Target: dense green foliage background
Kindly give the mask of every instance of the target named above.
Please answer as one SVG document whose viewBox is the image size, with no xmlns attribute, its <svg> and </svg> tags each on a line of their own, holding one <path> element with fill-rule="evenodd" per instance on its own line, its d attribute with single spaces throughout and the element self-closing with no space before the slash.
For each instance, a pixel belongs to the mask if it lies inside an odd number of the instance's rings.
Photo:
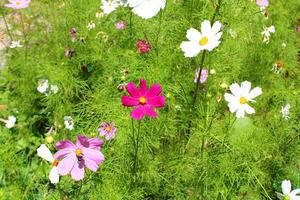
<svg viewBox="0 0 300 200">
<path fill-rule="evenodd" d="M 259 8 L 252 0 L 224 0 L 216 19 L 221 21 L 224 25 L 221 45 L 210 54 L 205 61 L 205 69 L 216 69 L 216 74 L 210 75 L 206 84 L 206 93 L 200 95 L 196 105 L 196 113 L 193 117 L 191 134 L 187 136 L 186 131 L 190 117 L 189 107 L 194 86 L 194 72 L 200 60 L 200 55 L 195 59 L 186 59 L 179 47 L 181 42 L 186 40 L 186 30 L 192 27 L 199 29 L 203 19 L 211 19 L 214 12 L 213 0 L 169 0 L 164 12 L 149 20 L 144 20 L 132 14 L 132 31 L 129 27 L 130 9 L 121 8 L 109 15 L 99 18 L 94 17 L 100 6 L 99 0 L 77 0 L 63 1 L 41 0 L 32 2 L 29 8 L 20 11 L 26 25 L 10 18 L 12 29 L 26 34 L 14 34 L 14 39 L 27 40 L 27 48 L 7 49 L 7 67 L 0 73 L 0 103 L 8 107 L 0 112 L 2 119 L 14 113 L 18 121 L 16 127 L 10 129 L 0 126 L 0 199 L 103 199 L 107 200 L 132 199 L 276 199 L 275 191 L 281 191 L 281 181 L 288 178 L 296 189 L 300 187 L 300 128 L 299 124 L 300 116 L 300 69 L 297 60 L 297 49 L 299 45 L 299 34 L 295 30 L 299 16 L 299 2 L 292 0 L 281 1 L 275 0 L 270 2 L 269 12 L 270 16 L 267 21 L 259 12 Z M 62 139 L 75 140 L 77 134 L 81 133 L 91 137 L 98 136 L 97 127 L 101 121 L 114 121 L 118 129 L 117 137 L 112 141 L 106 143 L 102 149 L 106 159 L 98 173 L 87 172 L 86 177 L 83 182 L 75 182 L 69 177 L 62 177 L 58 186 L 50 184 L 48 178 L 49 164 L 37 156 L 36 150 L 39 145 L 46 142 L 45 135 L 47 128 L 53 126 L 55 130 L 54 142 L 48 145 L 54 151 L 54 143 Z M 164 93 L 167 97 L 167 106 L 159 111 L 159 117 L 155 119 L 146 119 L 142 121 L 138 174 L 133 182 L 133 176 L 130 170 L 132 165 L 131 120 L 129 116 L 130 110 L 121 106 L 120 99 L 125 93 L 119 92 L 117 88 L 121 82 L 134 82 L 138 84 L 140 78 L 144 78 L 151 84 L 156 82 L 162 85 Z M 242 119 L 236 119 L 235 115 L 230 113 L 224 100 L 218 101 L 227 90 L 220 87 L 221 83 L 241 82 L 245 80 L 251 81 L 254 87 L 260 86 L 264 92 L 253 105 L 257 113 Z M 46 79 L 60 87 L 59 93 L 47 96 L 36 92 L 38 79 Z M 146 39 L 152 44 L 152 51 L 145 55 L 140 55 L 135 46 L 136 39 Z M 276 32 L 271 37 L 271 42 L 267 45 L 263 43 L 261 32 L 264 26 L 276 26 Z M 85 42 L 71 42 L 68 31 L 73 27 L 78 30 L 78 35 L 85 38 Z M 283 120 L 279 109 L 287 103 L 291 103 L 291 115 L 289 120 Z M 69 131 L 64 128 L 63 119 L 67 115 L 72 116 L 75 122 L 75 130 Z M 284 63 L 282 74 L 276 74 L 271 71 L 273 63 L 281 59 Z M 120 20 L 124 20 L 128 26 L 124 31 L 118 30 L 113 26 Z M 68 48 L 75 49 L 75 55 L 71 58 L 64 57 L 64 51 Z M 92 19 L 97 27 L 89 32 L 86 26 Z M 230 28 L 238 33 L 235 39 L 229 33 Z M 1 12 L 8 14 L 13 11 L 1 7 Z M 129 73 L 122 79 L 124 69 L 128 69 Z"/>
</svg>

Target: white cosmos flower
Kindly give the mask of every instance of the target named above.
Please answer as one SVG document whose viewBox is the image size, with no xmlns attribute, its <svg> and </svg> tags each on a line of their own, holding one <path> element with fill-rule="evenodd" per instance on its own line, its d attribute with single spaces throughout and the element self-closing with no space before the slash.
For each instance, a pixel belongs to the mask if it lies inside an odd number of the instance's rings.
<svg viewBox="0 0 300 200">
<path fill-rule="evenodd" d="M 263 42 L 267 44 L 271 41 L 270 40 L 271 33 L 275 33 L 275 28 L 273 25 L 269 27 L 264 27 L 264 30 L 261 32 L 264 37 Z"/>
<path fill-rule="evenodd" d="M 16 117 L 14 116 L 9 116 L 7 120 L 3 119 L 0 119 L 0 121 L 5 123 L 5 126 L 9 129 L 13 128 L 16 122 Z"/>
<path fill-rule="evenodd" d="M 56 85 L 50 85 L 50 92 L 54 94 L 57 94 L 59 90 L 58 86 Z"/>
<path fill-rule="evenodd" d="M 115 10 L 120 6 L 120 2 L 116 0 L 111 0 L 105 1 L 107 0 L 101 0 L 102 4 L 102 6 L 100 7 L 102 10 L 104 14 L 109 14 Z"/>
<path fill-rule="evenodd" d="M 236 83 L 230 85 L 230 90 L 232 94 L 226 93 L 224 94 L 225 100 L 229 103 L 228 105 L 229 109 L 232 113 L 236 112 L 236 117 L 241 118 L 245 116 L 245 111 L 247 114 L 251 114 L 255 113 L 255 110 L 247 103 L 250 102 L 254 102 L 254 98 L 262 94 L 262 91 L 260 87 L 257 87 L 252 90 L 251 89 L 251 83 L 247 81 L 245 81 L 241 83 L 241 87 Z"/>
<path fill-rule="evenodd" d="M 281 107 L 281 109 L 282 117 L 287 120 L 289 117 L 289 113 L 290 115 L 289 109 L 291 108 L 290 104 L 285 105 L 287 106 Z"/>
<path fill-rule="evenodd" d="M 74 128 L 74 124 L 73 120 L 71 116 L 65 116 L 64 118 L 64 122 L 66 129 L 71 130 L 75 129 Z"/>
<path fill-rule="evenodd" d="M 9 47 L 12 48 L 20 48 L 24 46 L 22 44 L 21 46 L 21 41 L 19 40 L 17 41 L 11 41 L 11 43 Z"/>
<path fill-rule="evenodd" d="M 128 0 L 127 3 L 132 9 L 133 13 L 145 19 L 148 19 L 153 17 L 158 14 L 159 11 L 165 8 L 166 2 L 166 0 Z"/>
<path fill-rule="evenodd" d="M 46 91 L 47 91 L 49 86 L 48 81 L 49 80 L 43 79 L 42 79 L 38 81 L 38 87 L 37 88 L 38 92 L 42 93 L 46 93 Z"/>
<path fill-rule="evenodd" d="M 55 184 L 59 182 L 59 175 L 57 167 L 58 163 L 58 160 L 55 160 L 52 154 L 49 149 L 48 149 L 46 145 L 42 144 L 37 150 L 38 156 L 39 156 L 44 159 L 51 163 L 53 167 L 52 168 L 49 174 L 49 178 L 51 182 L 51 183 Z"/>
<path fill-rule="evenodd" d="M 298 189 L 294 189 L 296 190 L 291 191 L 291 182 L 288 180 L 284 180 L 282 183 L 282 193 L 280 193 L 276 192 L 278 198 L 282 200 L 300 200 L 300 196 L 297 195 L 298 194 L 300 195 L 300 188 Z"/>
<path fill-rule="evenodd" d="M 94 22 L 92 21 L 90 21 L 87 26 L 87 28 L 89 31 L 95 28 L 96 26 Z"/>
<path fill-rule="evenodd" d="M 215 22 L 211 28 L 211 24 L 208 20 L 204 20 L 201 24 L 201 32 L 193 28 L 191 28 L 187 31 L 187 35 L 186 36 L 189 41 L 185 41 L 181 43 L 180 47 L 184 52 L 185 57 L 196 57 L 201 51 L 206 50 L 211 51 L 215 48 L 220 44 L 220 39 L 222 35 L 222 32 L 220 32 L 222 25 L 219 21 Z"/>
</svg>

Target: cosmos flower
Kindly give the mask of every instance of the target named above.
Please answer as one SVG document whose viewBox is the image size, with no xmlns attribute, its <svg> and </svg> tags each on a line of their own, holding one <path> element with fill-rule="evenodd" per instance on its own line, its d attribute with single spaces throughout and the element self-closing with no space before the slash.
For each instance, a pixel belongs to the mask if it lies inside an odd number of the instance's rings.
<svg viewBox="0 0 300 200">
<path fill-rule="evenodd" d="M 162 89 L 160 85 L 156 83 L 152 85 L 148 90 L 146 80 L 141 79 L 143 80 L 140 80 L 140 88 L 138 89 L 134 83 L 129 83 L 126 85 L 126 89 L 130 96 L 122 96 L 121 100 L 123 105 L 129 107 L 134 107 L 134 109 L 131 113 L 131 118 L 133 119 L 140 120 L 145 116 L 153 117 L 157 117 L 159 115 L 155 112 L 154 108 L 160 108 L 164 107 L 165 103 L 165 97 L 161 95 L 162 91 Z"/>
<path fill-rule="evenodd" d="M 14 116 L 9 116 L 7 120 L 3 119 L 0 119 L 1 122 L 5 123 L 6 128 L 10 129 L 13 128 L 16 122 L 16 117 Z"/>
<path fill-rule="evenodd" d="M 57 151 L 54 156 L 55 159 L 61 159 L 57 166 L 59 174 L 63 176 L 70 174 L 73 179 L 77 181 L 83 179 L 84 175 L 85 167 L 89 169 L 94 172 L 98 171 L 99 166 L 104 160 L 104 155 L 101 153 L 100 148 L 103 143 L 103 141 L 97 138 L 87 138 L 86 136 L 78 135 L 77 138 L 76 144 L 74 144 L 68 140 L 57 142 L 56 147 Z"/>
<path fill-rule="evenodd" d="M 105 136 L 106 140 L 109 140 L 115 138 L 116 132 L 117 132 L 117 128 L 116 128 L 114 123 L 104 122 L 103 122 L 98 129 L 98 131 L 101 136 Z"/>
<path fill-rule="evenodd" d="M 50 93 L 55 94 L 57 94 L 59 90 L 58 86 L 56 85 L 50 85 Z"/>
<path fill-rule="evenodd" d="M 269 27 L 264 27 L 264 29 L 261 33 L 264 37 L 263 42 L 267 44 L 271 41 L 270 40 L 271 33 L 275 33 L 275 28 L 273 25 Z"/>
<path fill-rule="evenodd" d="M 64 119 L 65 128 L 69 130 L 73 130 L 74 128 L 74 124 L 73 120 L 71 116 L 65 116 Z"/>
<path fill-rule="evenodd" d="M 204 69 L 203 68 L 201 72 L 200 83 L 204 84 L 202 83 L 205 83 L 208 77 L 208 70 Z M 200 69 L 197 69 L 195 72 L 195 77 L 194 82 L 197 83 L 197 79 L 198 79 L 200 73 Z"/>
<path fill-rule="evenodd" d="M 51 182 L 51 183 L 56 184 L 59 182 L 59 175 L 58 171 L 57 166 L 59 162 L 58 160 L 55 160 L 50 151 L 45 144 L 42 144 L 37 150 L 38 156 L 46 160 L 52 164 L 52 169 L 51 169 L 49 174 L 49 178 Z"/>
<path fill-rule="evenodd" d="M 289 120 L 289 113 L 290 115 L 289 109 L 291 108 L 290 104 L 287 104 L 287 105 L 283 107 L 282 105 L 281 109 L 282 117 L 287 120 L 288 118 Z"/>
<path fill-rule="evenodd" d="M 77 32 L 76 28 L 72 28 L 69 30 L 71 41 L 74 42 L 77 40 Z"/>
<path fill-rule="evenodd" d="M 121 20 L 120 22 L 119 20 L 119 22 L 115 24 L 116 29 L 120 30 L 124 30 L 126 26 L 125 22 Z"/>
<path fill-rule="evenodd" d="M 127 2 L 130 8 L 131 6 L 133 13 L 145 19 L 148 19 L 154 17 L 159 11 L 164 9 L 166 4 L 166 0 L 128 0 Z"/>
<path fill-rule="evenodd" d="M 21 46 L 21 41 L 19 40 L 17 41 L 11 41 L 11 43 L 9 47 L 12 48 L 22 48 L 23 46 L 22 44 Z"/>
<path fill-rule="evenodd" d="M 38 81 L 38 84 L 37 91 L 41 93 L 46 93 L 47 89 L 48 91 L 49 84 L 47 79 L 42 79 Z"/>
<path fill-rule="evenodd" d="M 145 40 L 138 40 L 136 44 L 136 46 L 138 49 L 140 54 L 144 54 L 149 52 L 151 50 L 151 46 L 150 46 L 149 42 L 148 42 Z"/>
<path fill-rule="evenodd" d="M 102 4 L 102 6 L 100 7 L 102 10 L 104 14 L 109 14 L 117 9 L 120 5 L 119 1 L 115 0 L 101 0 Z"/>
<path fill-rule="evenodd" d="M 185 41 L 181 43 L 180 47 L 184 53 L 185 57 L 196 57 L 201 51 L 206 50 L 211 51 L 215 48 L 220 44 L 220 39 L 222 35 L 222 32 L 220 32 L 222 25 L 219 21 L 215 22 L 211 28 L 211 24 L 208 20 L 204 20 L 201 24 L 201 32 L 193 28 L 191 28 L 187 31 L 187 35 L 186 36 L 189 41 Z"/>
<path fill-rule="evenodd" d="M 9 3 L 4 6 L 6 7 L 16 9 L 21 9 L 26 8 L 28 7 L 30 2 L 32 1 L 30 0 L 9 0 Z"/>
<path fill-rule="evenodd" d="M 252 90 L 251 89 L 251 83 L 247 81 L 245 81 L 241 83 L 241 87 L 236 83 L 230 85 L 230 90 L 232 94 L 226 93 L 224 94 L 225 100 L 229 103 L 228 106 L 229 108 L 232 113 L 236 112 L 236 117 L 241 118 L 245 116 L 245 111 L 247 114 L 251 114 L 255 113 L 255 110 L 247 103 L 251 102 L 255 102 L 253 99 L 258 96 L 262 94 L 262 92 L 261 88 L 257 87 Z"/>
<path fill-rule="evenodd" d="M 269 1 L 267 0 L 256 0 L 256 4 L 260 7 L 263 8 L 267 8 L 265 7 L 269 6 Z"/>
<path fill-rule="evenodd" d="M 92 21 L 90 21 L 87 26 L 87 28 L 89 31 L 95 28 L 96 26 L 94 22 Z"/>
<path fill-rule="evenodd" d="M 300 188 L 298 189 L 296 189 L 292 191 L 291 186 L 291 182 L 288 180 L 284 180 L 282 183 L 282 193 L 280 193 L 276 192 L 277 196 L 280 200 L 300 200 L 300 196 L 298 196 L 298 194 L 300 195 Z"/>
<path fill-rule="evenodd" d="M 277 74 L 279 74 L 281 71 L 284 65 L 283 61 L 277 61 L 273 64 L 272 71 L 273 71 Z"/>
</svg>

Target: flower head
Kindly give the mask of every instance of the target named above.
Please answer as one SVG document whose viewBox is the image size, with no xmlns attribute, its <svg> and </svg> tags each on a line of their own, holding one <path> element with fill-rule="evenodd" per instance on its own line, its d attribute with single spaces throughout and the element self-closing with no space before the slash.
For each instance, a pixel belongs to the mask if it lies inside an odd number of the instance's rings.
<svg viewBox="0 0 300 200">
<path fill-rule="evenodd" d="M 3 119 L 0 119 L 0 121 L 5 123 L 6 128 L 10 129 L 14 127 L 16 122 L 16 117 L 14 116 L 9 116 L 7 120 Z"/>
<path fill-rule="evenodd" d="M 282 193 L 280 193 L 276 192 L 278 198 L 282 200 L 299 200 L 300 198 L 300 196 L 297 195 L 300 194 L 300 188 L 292 191 L 291 186 L 291 182 L 288 180 L 284 180 L 282 183 Z"/>
<path fill-rule="evenodd" d="M 48 80 L 44 79 L 42 79 L 38 81 L 38 87 L 37 88 L 38 92 L 42 93 L 46 93 L 48 89 L 49 85 Z"/>
<path fill-rule="evenodd" d="M 74 128 L 74 124 L 73 120 L 71 116 L 65 116 L 64 118 L 64 122 L 66 129 L 71 130 L 75 129 Z"/>
<path fill-rule="evenodd" d="M 264 37 L 263 42 L 267 44 L 271 41 L 270 40 L 271 33 L 275 33 L 275 28 L 273 25 L 269 27 L 264 27 L 264 29 L 261 33 Z"/>
<path fill-rule="evenodd" d="M 204 84 L 202 83 L 205 83 L 208 77 L 208 70 L 204 69 L 201 70 L 200 83 Z M 194 82 L 197 83 L 197 79 L 198 79 L 200 73 L 200 69 L 197 69 L 195 72 L 195 77 Z"/>
<path fill-rule="evenodd" d="M 120 30 L 124 30 L 126 26 L 125 22 L 121 20 L 122 21 L 117 22 L 115 25 L 116 29 Z"/>
<path fill-rule="evenodd" d="M 85 167 L 89 169 L 94 172 L 98 171 L 99 166 L 104 160 L 104 156 L 101 152 L 100 149 L 103 144 L 103 141 L 97 138 L 87 138 L 86 136 L 78 135 L 77 138 L 76 144 L 74 144 L 68 140 L 57 142 L 56 147 L 57 151 L 54 156 L 55 159 L 61 159 L 57 166 L 59 174 L 63 176 L 70 174 L 73 179 L 77 181 L 84 178 L 84 173 Z"/>
<path fill-rule="evenodd" d="M 92 21 L 90 21 L 87 26 L 87 28 L 89 31 L 95 28 L 96 26 L 94 22 Z"/>
<path fill-rule="evenodd" d="M 12 48 L 22 48 L 23 46 L 22 44 L 21 46 L 21 41 L 19 40 L 17 41 L 11 41 L 11 43 L 9 47 Z"/>
<path fill-rule="evenodd" d="M 47 147 L 46 145 L 42 144 L 37 150 L 38 156 L 46 160 L 52 164 L 52 168 L 49 174 L 49 178 L 51 182 L 51 183 L 55 184 L 59 182 L 59 175 L 57 166 L 59 163 L 59 161 L 54 159 L 51 152 L 50 151 Z"/>
<path fill-rule="evenodd" d="M 77 40 L 77 32 L 76 28 L 72 28 L 69 30 L 71 41 L 74 42 Z"/>
<path fill-rule="evenodd" d="M 136 46 L 138 49 L 140 54 L 144 54 L 149 52 L 151 50 L 151 46 L 150 46 L 149 42 L 148 42 L 145 40 L 138 40 L 136 44 Z"/>
<path fill-rule="evenodd" d="M 118 8 L 120 5 L 119 1 L 115 0 L 101 0 L 102 4 L 102 6 L 100 7 L 102 10 L 104 14 L 109 14 Z"/>
<path fill-rule="evenodd" d="M 201 24 L 201 32 L 193 28 L 190 28 L 187 32 L 186 38 L 190 41 L 186 41 L 182 42 L 180 46 L 184 53 L 185 57 L 196 57 L 201 51 L 206 50 L 211 51 L 215 48 L 220 45 L 220 39 L 222 35 L 222 32 L 220 32 L 222 25 L 219 21 L 215 22 L 212 27 L 211 24 L 208 20 L 204 20 Z"/>
<path fill-rule="evenodd" d="M 137 88 L 135 84 L 133 83 L 129 83 L 126 85 L 126 89 L 130 96 L 123 96 L 121 100 L 123 105 L 126 106 L 130 107 L 134 107 L 134 109 L 131 113 L 131 118 L 138 120 L 140 120 L 145 116 L 153 117 L 157 117 L 159 115 L 155 112 L 154 108 L 160 108 L 164 107 L 165 103 L 165 97 L 161 95 L 162 91 L 162 87 L 157 83 L 153 84 L 148 90 L 146 80 L 140 80 L 140 88 Z"/>
<path fill-rule="evenodd" d="M 30 2 L 32 1 L 30 0 L 9 0 L 9 3 L 4 6 L 6 7 L 16 9 L 21 9 L 26 8 L 28 7 Z"/>
<path fill-rule="evenodd" d="M 282 117 L 287 120 L 289 117 L 289 113 L 290 115 L 289 109 L 291 108 L 290 104 L 287 104 L 287 105 L 283 107 L 282 105 L 281 109 Z"/>
<path fill-rule="evenodd" d="M 117 131 L 117 128 L 116 128 L 114 123 L 104 122 L 103 122 L 98 129 L 98 131 L 101 136 L 105 136 L 106 140 L 109 140 L 114 138 Z"/>
<path fill-rule="evenodd" d="M 166 0 L 128 0 L 127 2 L 130 8 L 131 6 L 133 13 L 145 19 L 148 19 L 154 17 L 159 11 L 164 9 L 166 4 Z"/>
<path fill-rule="evenodd" d="M 267 0 L 256 0 L 256 4 L 260 7 L 264 8 L 268 6 L 269 6 L 269 1 Z"/>
<path fill-rule="evenodd" d="M 236 83 L 230 85 L 230 90 L 232 94 L 226 93 L 224 94 L 225 100 L 229 103 L 228 105 L 229 109 L 232 113 L 236 112 L 236 117 L 241 118 L 245 116 L 245 111 L 247 114 L 251 114 L 255 113 L 255 110 L 247 103 L 252 102 L 254 102 L 254 98 L 262 94 L 262 91 L 260 87 L 257 87 L 252 90 L 251 89 L 251 83 L 247 81 L 245 81 L 241 83 L 241 87 Z"/>
</svg>

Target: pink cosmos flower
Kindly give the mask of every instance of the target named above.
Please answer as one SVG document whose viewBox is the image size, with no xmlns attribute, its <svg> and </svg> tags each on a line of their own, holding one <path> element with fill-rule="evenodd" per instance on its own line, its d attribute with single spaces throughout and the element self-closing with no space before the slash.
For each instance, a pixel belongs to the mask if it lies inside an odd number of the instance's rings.
<svg viewBox="0 0 300 200">
<path fill-rule="evenodd" d="M 297 30 L 298 33 L 300 33 L 300 25 L 298 25 L 296 30 Z"/>
<path fill-rule="evenodd" d="M 129 83 L 126 85 L 126 89 L 130 96 L 123 96 L 121 100 L 123 105 L 126 106 L 130 107 L 134 107 L 134 109 L 131 113 L 131 118 L 138 120 L 140 120 L 145 116 L 153 117 L 157 117 L 159 115 L 155 112 L 154 108 L 159 108 L 164 107 L 165 103 L 165 97 L 161 95 L 162 89 L 160 85 L 156 83 L 152 85 L 148 90 L 146 80 L 140 80 L 140 88 L 138 89 L 134 83 Z"/>
<path fill-rule="evenodd" d="M 103 122 L 103 124 L 102 122 L 98 130 L 98 131 L 101 136 L 105 136 L 106 140 L 109 140 L 114 138 L 117 130 L 117 128 L 116 128 L 114 123 Z"/>
<path fill-rule="evenodd" d="M 143 54 L 147 53 L 151 50 L 151 46 L 150 46 L 149 42 L 148 42 L 144 40 L 138 40 L 136 44 L 137 49 L 138 47 L 139 53 Z"/>
<path fill-rule="evenodd" d="M 124 21 L 119 21 L 119 22 L 115 24 L 116 29 L 123 30 L 125 29 L 126 25 Z"/>
<path fill-rule="evenodd" d="M 264 8 L 268 6 L 269 5 L 269 1 L 267 0 L 256 0 L 256 4 L 259 6 Z"/>
<path fill-rule="evenodd" d="M 103 143 L 103 141 L 97 138 L 87 138 L 86 136 L 78 135 L 77 138 L 76 144 L 73 144 L 70 140 L 61 141 L 56 144 L 56 149 L 59 150 L 55 153 L 54 158 L 58 160 L 58 159 L 62 159 L 57 166 L 59 174 L 63 176 L 70 174 L 73 179 L 77 181 L 84 178 L 84 168 L 86 167 L 95 172 L 98 170 L 99 166 L 104 160 L 104 155 L 100 152 L 100 148 Z"/>
<path fill-rule="evenodd" d="M 208 77 L 208 70 L 204 69 L 203 68 L 201 72 L 200 83 L 204 84 L 202 83 L 205 83 Z M 195 77 L 194 82 L 197 83 L 197 79 L 198 79 L 200 73 L 200 69 L 197 69 L 195 72 Z"/>
<path fill-rule="evenodd" d="M 6 7 L 16 9 L 21 9 L 26 8 L 28 7 L 30 2 L 32 1 L 30 0 L 9 0 L 9 3 L 4 6 Z"/>
</svg>

